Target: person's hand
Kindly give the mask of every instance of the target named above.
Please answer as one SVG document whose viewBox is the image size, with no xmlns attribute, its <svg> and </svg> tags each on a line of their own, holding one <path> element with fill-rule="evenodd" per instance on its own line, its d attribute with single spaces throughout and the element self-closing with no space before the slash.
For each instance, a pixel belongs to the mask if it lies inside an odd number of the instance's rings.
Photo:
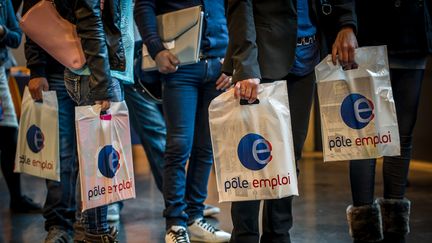
<svg viewBox="0 0 432 243">
<path fill-rule="evenodd" d="M 3 25 L 0 25 L 0 37 L 3 37 L 5 35 L 5 31 Z"/>
<path fill-rule="evenodd" d="M 31 97 L 35 100 L 42 100 L 42 91 L 48 91 L 49 87 L 49 85 L 47 79 L 43 77 L 36 77 L 38 78 L 33 78 L 29 81 L 28 86 Z"/>
<path fill-rule="evenodd" d="M 223 73 L 222 73 L 216 82 L 216 89 L 219 90 L 226 90 L 231 87 L 232 83 L 232 79 L 231 77 L 226 75 Z"/>
<path fill-rule="evenodd" d="M 357 40 L 352 27 L 344 27 L 339 31 L 332 48 L 332 61 L 335 66 L 338 59 L 340 64 L 344 70 L 350 69 L 354 69 L 358 66 L 355 62 L 354 58 L 355 54 L 355 50 L 358 46 Z"/>
<path fill-rule="evenodd" d="M 105 111 L 109 109 L 110 107 L 110 101 L 108 100 L 98 100 L 100 101 L 95 101 L 95 104 L 97 104 L 101 105 L 101 111 Z"/>
<path fill-rule="evenodd" d="M 248 103 L 252 103 L 257 99 L 258 89 L 260 81 L 260 79 L 254 78 L 253 79 L 249 79 L 238 81 L 235 86 L 234 97 L 243 99 L 248 100 Z"/>
<path fill-rule="evenodd" d="M 177 67 L 180 63 L 176 56 L 175 56 L 168 50 L 163 50 L 156 55 L 155 60 L 156 63 L 159 71 L 160 72 L 164 74 L 172 73 L 176 71 L 178 67 Z"/>
</svg>

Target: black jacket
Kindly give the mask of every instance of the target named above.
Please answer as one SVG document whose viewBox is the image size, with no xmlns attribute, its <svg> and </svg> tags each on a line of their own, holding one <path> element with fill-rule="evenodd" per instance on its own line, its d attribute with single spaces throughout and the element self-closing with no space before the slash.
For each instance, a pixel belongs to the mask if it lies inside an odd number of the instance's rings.
<svg viewBox="0 0 432 243">
<path fill-rule="evenodd" d="M 261 78 L 275 80 L 284 78 L 289 72 L 294 61 L 297 38 L 297 20 L 296 1 L 290 0 L 233 0 L 228 2 L 228 13 L 229 43 L 223 69 L 225 73 L 233 74 L 233 81 L 237 81 L 252 78 Z M 353 4 L 352 0 L 334 0 L 333 9 L 330 15 L 326 15 L 324 20 L 322 18 L 321 7 L 318 0 L 311 0 L 310 15 L 311 19 L 318 29 L 319 38 L 324 30 L 334 29 L 338 31 L 343 26 L 350 25 L 356 28 L 356 22 Z M 327 38 L 320 38 L 322 42 L 322 50 L 325 55 L 328 45 L 324 41 L 331 42 L 334 36 Z M 329 26 L 330 24 L 331 28 L 323 28 Z"/>
<path fill-rule="evenodd" d="M 8 52 L 7 47 L 16 48 L 20 45 L 22 33 L 20 29 L 10 0 L 0 0 L 0 25 L 3 27 L 4 33 L 0 38 L 0 65 L 3 65 L 8 59 Z"/>
<path fill-rule="evenodd" d="M 432 35 L 431 0 L 356 0 L 356 9 L 358 16 L 358 33 L 357 37 L 360 46 L 371 45 L 382 45 L 386 44 L 390 55 L 405 56 L 424 56 L 428 53 L 432 53 Z M 386 12 L 386 17 L 383 17 L 383 12 Z"/>
<path fill-rule="evenodd" d="M 104 8 L 102 13 L 100 7 L 100 0 L 55 0 L 56 7 L 62 17 L 68 20 L 77 26 L 77 31 L 81 41 L 86 58 L 87 65 L 90 69 L 92 77 L 90 83 L 91 94 L 93 100 L 102 100 L 112 98 L 110 70 L 114 70 L 125 71 L 125 56 L 121 38 L 120 25 L 120 21 L 121 11 L 119 5 L 119 0 L 105 0 Z M 47 67 L 47 55 L 39 48 L 35 48 L 34 43 L 26 47 L 27 66 L 32 70 L 33 76 L 43 76 Z M 25 13 L 28 9 L 40 0 L 25 0 L 23 11 Z"/>
</svg>

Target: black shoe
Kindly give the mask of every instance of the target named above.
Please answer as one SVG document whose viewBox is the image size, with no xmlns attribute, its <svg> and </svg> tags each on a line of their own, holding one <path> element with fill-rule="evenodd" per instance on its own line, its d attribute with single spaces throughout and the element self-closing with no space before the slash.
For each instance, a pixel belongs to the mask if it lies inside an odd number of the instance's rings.
<svg viewBox="0 0 432 243">
<path fill-rule="evenodd" d="M 11 200 L 10 207 L 11 212 L 14 213 L 32 214 L 33 213 L 37 214 L 38 213 L 42 213 L 42 208 L 39 204 L 35 203 L 32 199 L 26 196 L 20 196 L 22 197 L 16 200 Z"/>
</svg>

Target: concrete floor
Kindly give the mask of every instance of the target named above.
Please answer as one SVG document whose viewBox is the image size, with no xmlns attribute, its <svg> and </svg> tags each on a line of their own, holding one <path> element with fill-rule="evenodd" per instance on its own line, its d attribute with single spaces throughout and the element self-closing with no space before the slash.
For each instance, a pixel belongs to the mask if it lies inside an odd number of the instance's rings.
<svg viewBox="0 0 432 243">
<path fill-rule="evenodd" d="M 299 181 L 300 196 L 294 200 L 294 226 L 292 230 L 292 238 L 294 243 L 311 243 L 318 242 L 326 243 L 351 242 L 346 222 L 345 210 L 351 199 L 348 177 L 348 164 L 344 162 L 323 163 L 321 159 L 308 158 L 300 162 L 301 175 Z M 137 243 L 156 243 L 163 242 L 164 232 L 164 221 L 162 217 L 163 203 L 162 197 L 155 185 L 147 167 L 136 163 L 137 198 L 133 200 L 127 200 L 121 215 L 121 220 L 117 225 L 120 231 L 120 242 Z M 413 162 L 411 167 L 410 178 L 410 186 L 407 191 L 407 196 L 412 202 L 411 232 L 407 242 L 424 243 L 432 242 L 432 211 L 430 207 L 432 203 L 432 163 L 417 163 Z M 41 215 L 13 215 L 8 211 L 9 199 L 4 179 L 0 176 L 0 242 L 12 242 L 23 243 L 43 242 L 46 233 L 43 228 L 44 220 Z M 214 174 L 212 174 L 209 186 L 209 197 L 207 202 L 221 207 L 222 213 L 209 220 L 228 232 L 232 229 L 229 203 L 217 203 L 217 195 Z M 42 204 L 46 194 L 45 182 L 41 179 L 25 175 L 22 178 L 24 192 Z M 381 163 L 377 165 L 378 172 L 376 196 L 382 195 Z"/>
</svg>

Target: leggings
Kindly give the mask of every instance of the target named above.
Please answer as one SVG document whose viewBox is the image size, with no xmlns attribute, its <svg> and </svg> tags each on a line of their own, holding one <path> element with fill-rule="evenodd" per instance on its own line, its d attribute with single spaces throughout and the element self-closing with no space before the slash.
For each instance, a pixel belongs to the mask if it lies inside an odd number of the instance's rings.
<svg viewBox="0 0 432 243">
<path fill-rule="evenodd" d="M 401 152 L 401 156 L 384 157 L 383 162 L 384 196 L 385 199 L 403 199 L 406 187 L 412 148 L 412 135 L 416 120 L 422 81 L 424 74 L 424 70 L 420 69 L 390 69 L 391 81 L 395 103 L 399 129 Z M 374 197 L 375 171 L 376 159 L 369 159 L 367 160 L 356 160 L 350 161 L 350 176 L 353 205 L 356 206 L 369 205 L 373 203 Z"/>
</svg>

